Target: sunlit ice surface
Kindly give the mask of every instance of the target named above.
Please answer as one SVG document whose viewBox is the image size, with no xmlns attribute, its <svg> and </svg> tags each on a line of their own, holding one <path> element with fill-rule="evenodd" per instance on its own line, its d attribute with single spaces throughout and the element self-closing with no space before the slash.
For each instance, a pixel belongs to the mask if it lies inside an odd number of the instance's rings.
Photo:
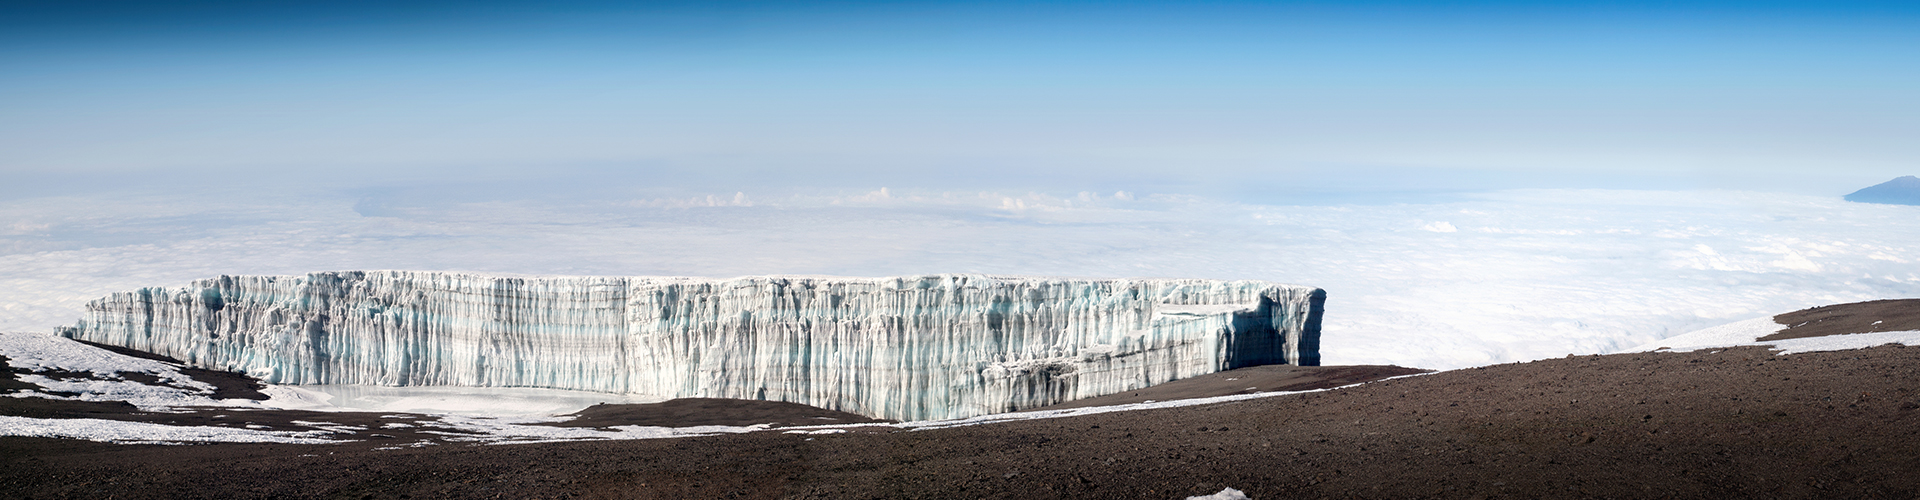
<svg viewBox="0 0 1920 500">
<path fill-rule="evenodd" d="M 735 276 L 765 274 L 883 276 L 931 273 L 976 273 L 1054 276 L 1254 279 L 1321 287 L 1328 291 L 1321 359 L 1327 364 L 1394 364 L 1442 369 L 1625 349 L 1700 328 L 1823 304 L 1920 295 L 1920 207 L 1857 204 L 1830 197 L 1733 191 L 1511 190 L 1400 204 L 1261 205 L 1199 196 L 1104 191 L 1044 193 L 877 189 L 783 195 L 729 190 L 688 196 L 464 202 L 431 202 L 301 193 L 38 197 L 0 202 L 0 295 L 0 329 L 43 331 L 78 320 L 88 300 L 144 286 L 172 286 L 224 274 L 299 274 L 319 270 L 403 269 L 525 274 Z"/>
</svg>

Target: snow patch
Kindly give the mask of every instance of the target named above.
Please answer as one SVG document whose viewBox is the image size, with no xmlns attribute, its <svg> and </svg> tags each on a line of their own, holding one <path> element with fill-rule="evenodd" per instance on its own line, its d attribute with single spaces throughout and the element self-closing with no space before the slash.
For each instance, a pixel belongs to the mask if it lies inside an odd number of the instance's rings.
<svg viewBox="0 0 1920 500">
<path fill-rule="evenodd" d="M 1787 327 L 1774 322 L 1770 314 L 1769 316 L 1735 322 L 1690 332 L 1620 351 L 1621 352 L 1646 352 L 1658 350 L 1666 350 L 1672 352 L 1689 352 L 1701 349 L 1753 344 L 1760 337 L 1775 334 Z"/>
<path fill-rule="evenodd" d="M 1897 332 L 1881 332 L 1845 335 L 1838 335 L 1774 341 L 1762 345 L 1771 345 L 1783 355 L 1813 352 L 1824 352 L 1867 348 L 1891 344 L 1898 344 L 1910 346 L 1920 345 L 1920 331 L 1901 331 Z"/>
<path fill-rule="evenodd" d="M 1190 496 L 1185 500 L 1249 500 L 1249 497 L 1242 491 L 1228 486 L 1219 492 L 1210 495 L 1196 496 Z"/>
<path fill-rule="evenodd" d="M 768 423 L 745 426 L 697 426 L 687 427 L 615 426 L 604 428 L 561 427 L 529 424 L 564 421 L 566 418 L 508 418 L 444 416 L 438 420 L 416 422 L 424 427 L 437 427 L 447 429 L 452 432 L 422 431 L 444 436 L 447 441 L 493 444 L 515 444 L 591 440 L 617 440 L 654 439 L 754 432 L 770 429 Z"/>
<path fill-rule="evenodd" d="M 16 375 L 17 380 L 38 386 L 44 391 L 20 391 L 9 396 L 86 401 L 123 401 L 147 411 L 170 411 L 174 406 L 260 406 L 258 402 L 241 399 L 216 400 L 209 396 L 216 390 L 212 385 L 195 380 L 179 371 L 179 366 L 154 360 L 123 355 L 70 340 L 45 334 L 18 332 L 0 332 L 0 356 L 5 356 L 9 367 L 30 372 Z M 141 374 L 157 380 L 161 386 L 128 379 L 126 374 Z M 87 374 L 84 378 L 67 374 Z M 68 396 L 50 393 L 76 394 Z"/>
<path fill-rule="evenodd" d="M 1638 352 L 1693 352 L 1697 350 L 1747 346 L 1770 346 L 1781 355 L 1869 348 L 1889 344 L 1920 345 L 1920 331 L 1877 332 L 1767 341 L 1757 339 L 1783 331 L 1787 327 L 1776 323 L 1769 316 L 1736 322 L 1691 332 L 1648 344 L 1621 351 L 1625 353 Z"/>
<path fill-rule="evenodd" d="M 99 378 L 121 378 L 120 373 L 141 373 L 154 376 L 176 386 L 210 392 L 215 388 L 211 385 L 197 381 L 179 372 L 177 366 L 159 361 L 128 356 L 78 343 L 68 339 L 37 333 L 15 332 L 0 332 L 0 354 L 6 357 L 9 366 L 37 372 L 52 370 L 90 373 Z"/>
<path fill-rule="evenodd" d="M 787 434 L 810 434 L 814 435 L 829 434 L 839 434 L 849 432 L 845 429 L 828 429 L 806 430 L 793 430 L 783 431 Z"/>
<path fill-rule="evenodd" d="M 206 426 L 174 426 L 149 423 L 91 419 L 42 419 L 6 416 L 0 416 L 0 436 L 15 436 L 72 439 L 128 444 L 180 444 L 202 442 L 324 444 L 344 442 L 326 438 L 333 433 L 324 430 L 299 432 L 246 429 Z"/>
<path fill-rule="evenodd" d="M 657 403 L 666 399 L 642 395 L 629 395 L 584 391 L 518 387 L 462 387 L 442 386 L 396 387 L 353 385 L 303 385 L 299 386 L 277 386 L 277 393 L 300 395 L 285 403 L 300 405 L 299 409 L 331 411 L 401 412 L 419 414 L 453 414 L 471 416 L 516 417 L 537 417 L 575 412 L 597 404 L 624 404 Z"/>
</svg>

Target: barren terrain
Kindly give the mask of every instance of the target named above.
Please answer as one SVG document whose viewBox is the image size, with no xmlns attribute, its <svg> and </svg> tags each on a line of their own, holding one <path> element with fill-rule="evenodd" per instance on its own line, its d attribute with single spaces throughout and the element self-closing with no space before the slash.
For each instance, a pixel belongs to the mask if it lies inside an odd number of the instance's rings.
<svg viewBox="0 0 1920 500">
<path fill-rule="evenodd" d="M 357 436 L 364 441 L 323 445 L 248 444 L 128 445 L 36 438 L 0 438 L 0 496 L 12 498 L 225 498 L 240 497 L 441 498 L 1182 498 L 1234 487 L 1254 498 L 1920 498 L 1920 352 L 1920 347 L 1893 346 L 1780 356 L 1763 347 L 1573 357 L 1435 373 L 1322 391 L 1207 405 L 911 431 L 888 427 L 862 427 L 840 434 L 791 434 L 774 431 L 671 439 L 495 445 L 449 444 L 401 449 L 378 449 L 413 436 Z M 113 414 L 102 408 L 23 407 L 7 401 L 5 415 Z M 588 413 L 605 423 L 653 418 L 636 409 L 603 408 Z M 391 416 L 333 413 L 317 418 L 372 426 Z M 716 411 L 775 411 L 744 403 L 695 403 Z M 289 420 L 295 417 L 249 412 L 216 419 Z M 175 419 L 149 414 L 116 418 Z"/>
</svg>

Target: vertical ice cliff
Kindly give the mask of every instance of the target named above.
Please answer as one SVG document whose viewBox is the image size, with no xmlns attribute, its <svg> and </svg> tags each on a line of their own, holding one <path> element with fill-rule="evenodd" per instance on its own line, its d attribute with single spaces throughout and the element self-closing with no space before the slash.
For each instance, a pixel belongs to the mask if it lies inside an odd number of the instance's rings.
<svg viewBox="0 0 1920 500">
<path fill-rule="evenodd" d="M 953 275 L 880 278 L 748 277 L 727 280 L 647 277 L 507 277 L 431 272 L 319 272 L 302 276 L 227 276 L 193 282 L 188 288 L 147 288 L 90 302 L 88 316 L 61 336 L 155 352 L 202 367 L 243 372 L 280 384 L 438 385 L 555 388 L 678 397 L 717 397 L 786 401 L 892 419 L 950 418 L 1009 411 L 1133 389 L 1225 369 L 1279 363 L 1316 365 L 1322 290 L 1262 282 L 1185 279 L 1072 279 Z"/>
</svg>

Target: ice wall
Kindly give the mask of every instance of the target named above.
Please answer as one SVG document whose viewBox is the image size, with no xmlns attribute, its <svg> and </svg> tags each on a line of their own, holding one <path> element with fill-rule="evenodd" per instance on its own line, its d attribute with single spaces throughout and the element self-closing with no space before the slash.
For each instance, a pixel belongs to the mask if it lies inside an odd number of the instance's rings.
<svg viewBox="0 0 1920 500">
<path fill-rule="evenodd" d="M 302 276 L 226 276 L 194 282 L 186 288 L 147 288 L 90 302 L 87 317 L 60 335 L 168 355 L 199 367 L 243 372 L 277 384 L 435 385 L 556 388 L 675 397 L 717 397 L 787 401 L 890 419 L 952 418 L 1017 410 L 1133 389 L 1236 367 L 1283 363 L 1316 365 L 1323 290 L 1263 282 L 1184 279 L 1072 279 L 958 275 L 864 278 L 767 276 L 724 279 L 641 277 L 509 277 L 431 272 L 318 272 Z"/>
</svg>

